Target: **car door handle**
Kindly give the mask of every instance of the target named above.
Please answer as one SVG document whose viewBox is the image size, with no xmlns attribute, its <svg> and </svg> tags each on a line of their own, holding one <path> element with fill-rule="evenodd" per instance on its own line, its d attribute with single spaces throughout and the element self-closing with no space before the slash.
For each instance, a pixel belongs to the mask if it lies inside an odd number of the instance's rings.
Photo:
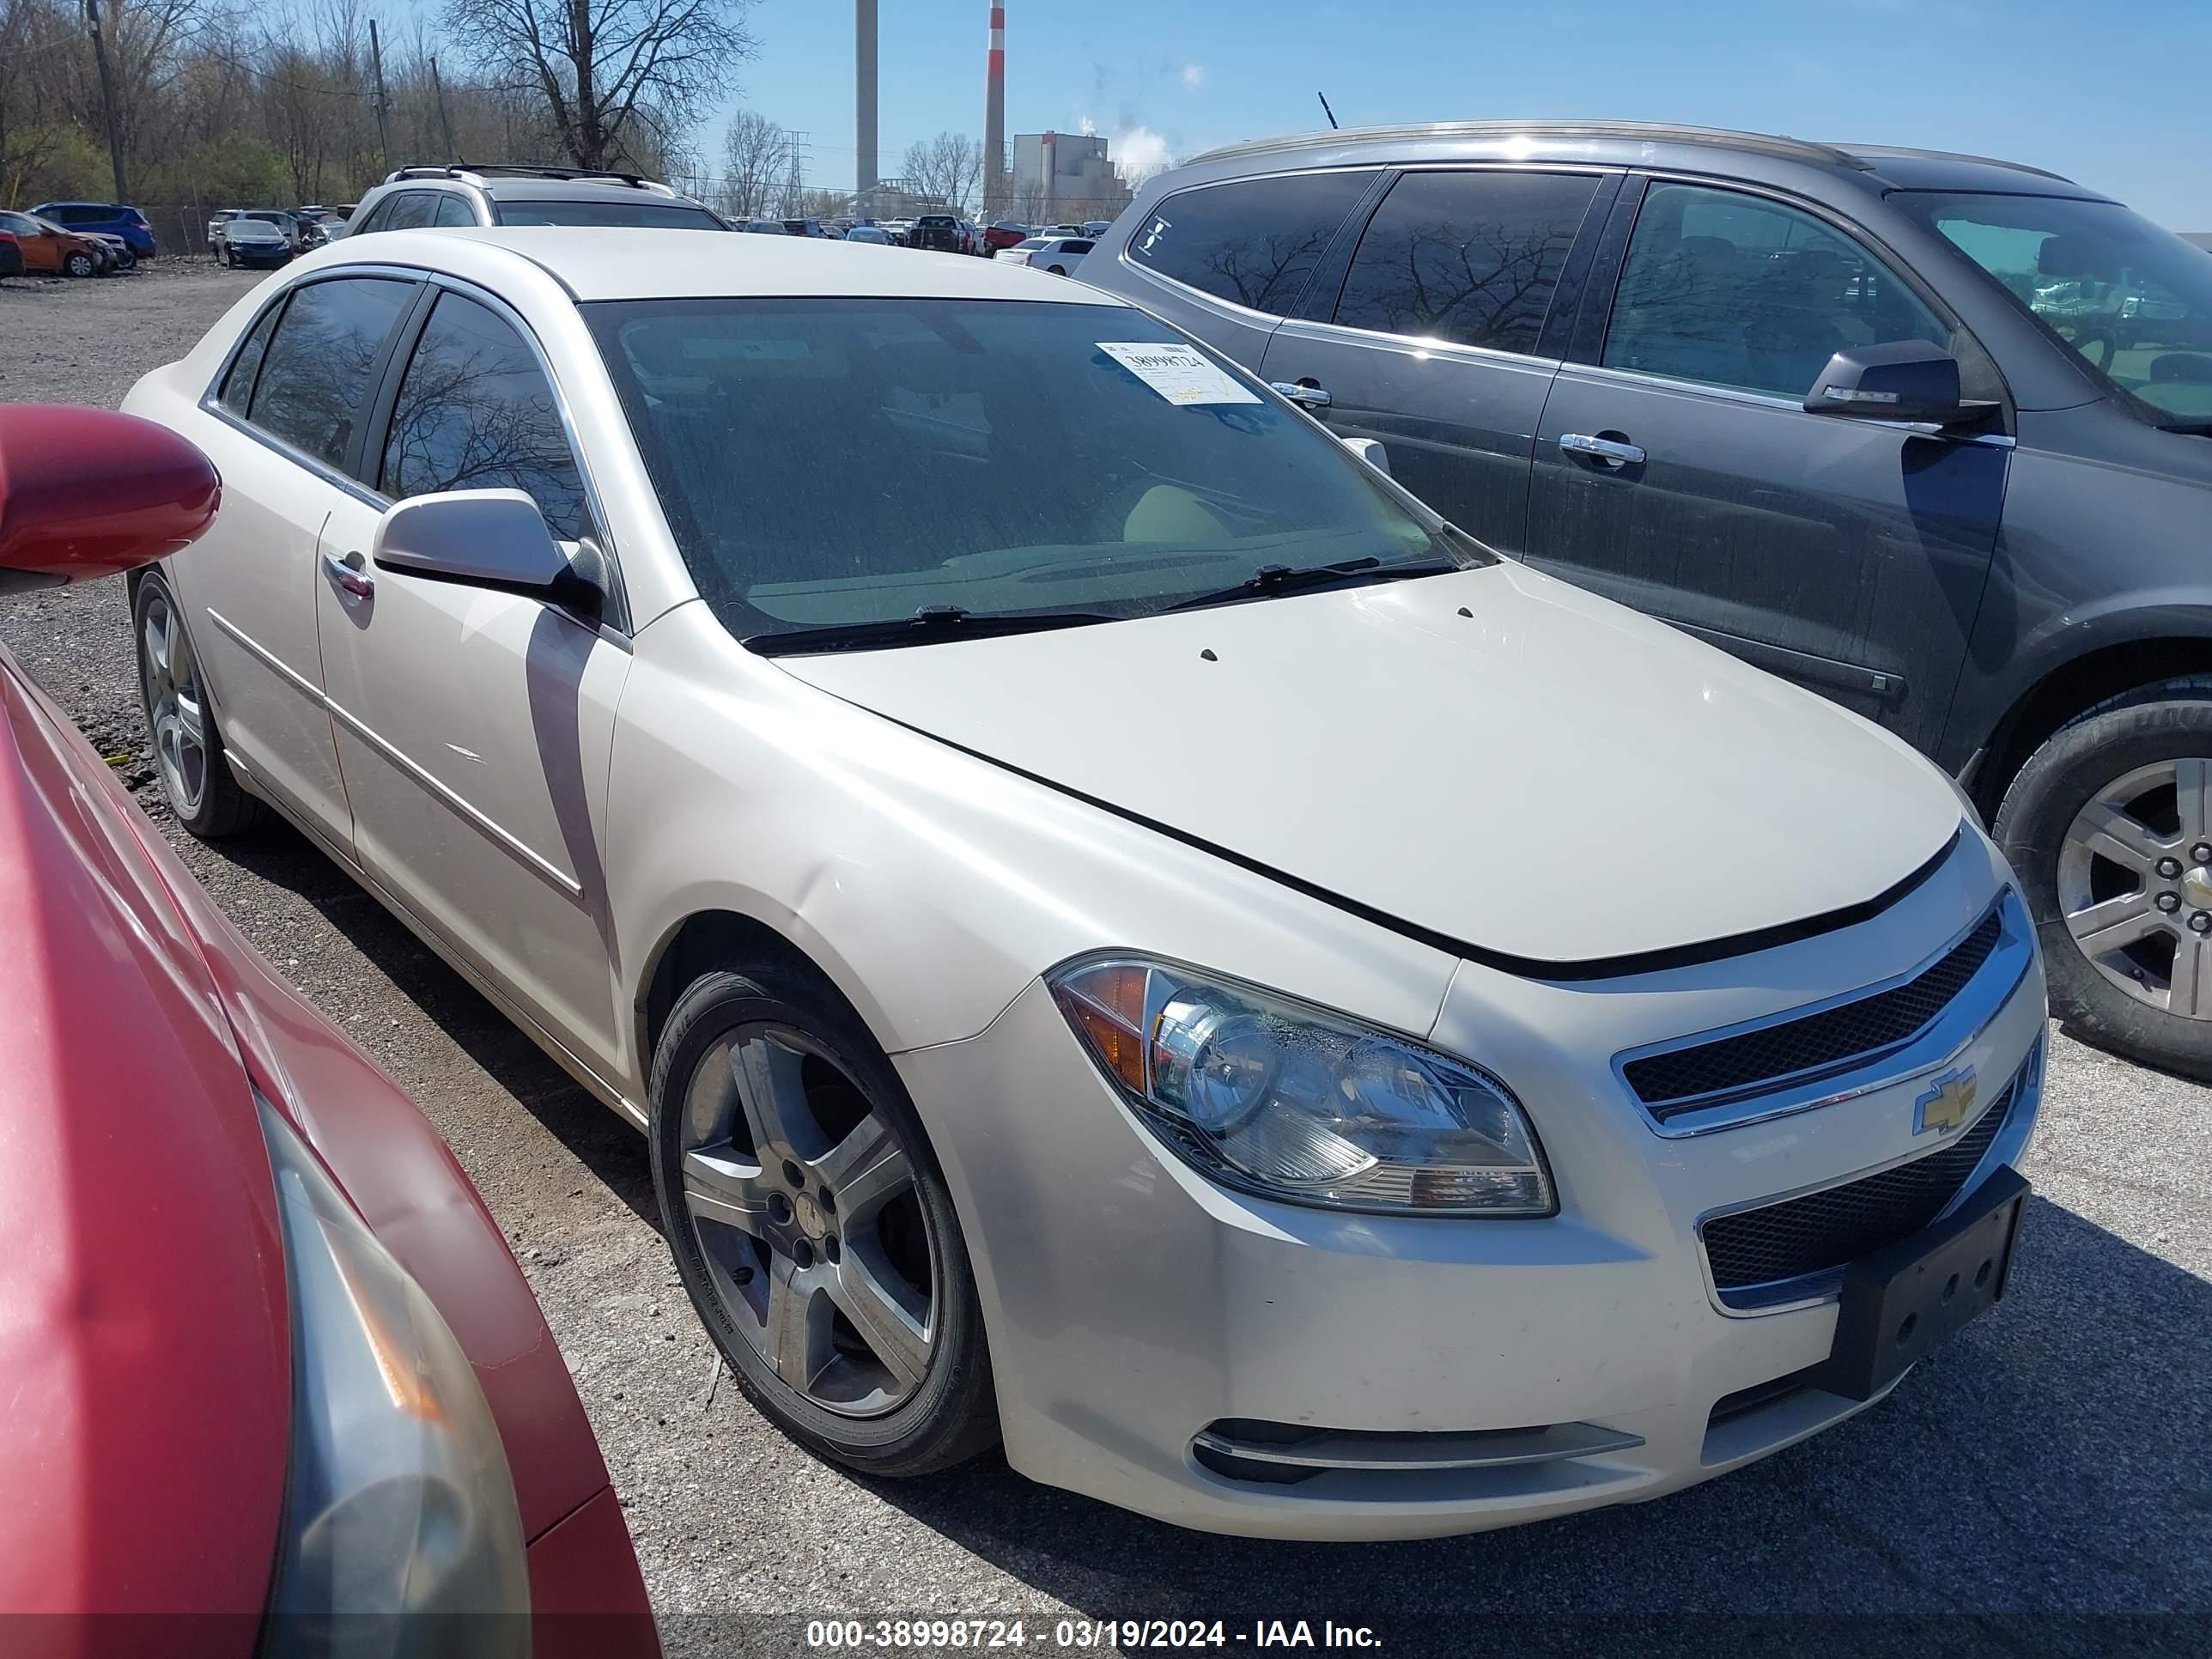
<svg viewBox="0 0 2212 1659">
<path fill-rule="evenodd" d="M 1559 448 L 1565 453 L 1585 456 L 1603 462 L 1619 465 L 1642 465 L 1646 459 L 1645 450 L 1632 443 L 1600 436 L 1569 433 L 1561 434 L 1558 441 Z"/>
<path fill-rule="evenodd" d="M 1273 381 L 1270 387 L 1288 399 L 1310 409 L 1319 409 L 1330 407 L 1333 400 L 1329 392 L 1306 380 L 1296 382 Z"/>
<path fill-rule="evenodd" d="M 355 599 L 373 599 L 374 590 L 374 579 L 363 571 L 333 555 L 324 554 L 323 562 L 326 574 L 343 593 Z"/>
</svg>

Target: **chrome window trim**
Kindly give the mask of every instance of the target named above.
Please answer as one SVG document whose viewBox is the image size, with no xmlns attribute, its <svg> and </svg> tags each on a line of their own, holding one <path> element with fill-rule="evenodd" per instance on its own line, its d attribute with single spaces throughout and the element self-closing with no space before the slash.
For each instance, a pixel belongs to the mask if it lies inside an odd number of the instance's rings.
<svg viewBox="0 0 2212 1659">
<path fill-rule="evenodd" d="M 1282 328 L 1324 331 L 1331 343 L 1351 344 L 1374 344 L 1409 349 L 1498 367 L 1522 367 L 1554 375 L 1565 364 L 1564 359 L 1460 343 L 1432 336 L 1413 336 L 1318 320 L 1283 319 Z M 1294 337 L 1310 338 L 1315 336 L 1303 332 Z"/>
<path fill-rule="evenodd" d="M 1833 1303 L 1839 1298 L 1844 1268 L 1839 1267 L 1723 1291 L 1717 1286 L 1703 1235 L 1707 1223 L 1724 1217 L 1784 1203 L 1874 1176 L 1941 1152 L 1940 1146 L 1907 1152 L 1885 1162 L 1835 1178 L 1810 1183 L 1798 1188 L 1716 1207 L 1698 1215 L 1692 1230 L 1710 1305 L 1724 1316 L 1739 1319 L 1766 1316 Z M 1958 1212 L 1996 1168 L 2017 1164 L 2032 1136 L 2039 1109 L 2048 1050 L 2048 1038 L 2039 1033 L 2001 1096 L 1955 1133 L 1962 1135 L 2002 1104 L 2007 1115 L 1989 1147 L 1930 1223 L 1931 1226 Z"/>
<path fill-rule="evenodd" d="M 1723 1026 L 1619 1051 L 1612 1059 L 1614 1079 L 1654 1133 L 1666 1139 L 1689 1139 L 1831 1105 L 1899 1084 L 1948 1065 L 1968 1047 L 2009 1000 L 2033 964 L 2035 933 L 2025 906 L 2015 890 L 2008 885 L 1989 908 L 1921 961 L 1894 976 L 1833 996 Z M 1626 1066 L 1637 1060 L 1700 1046 L 1802 1019 L 1899 988 L 1931 969 L 1984 922 L 1992 908 L 2001 915 L 2000 938 L 1987 958 L 1945 1007 L 1905 1038 L 1872 1054 L 1822 1066 L 1662 1104 L 1669 1113 L 1663 1120 L 1642 1100 L 1626 1077 Z"/>
<path fill-rule="evenodd" d="M 1878 427 L 1912 435 L 1939 438 L 1948 442 L 2013 449 L 2017 442 L 2012 435 L 1996 433 L 1952 434 L 1932 423 L 1860 416 L 1821 415 L 1804 408 L 1802 401 L 1706 382 L 1587 362 L 1567 361 L 1561 363 L 1561 372 L 1700 395 L 1714 399 L 1779 410 L 1822 420 L 1850 422 L 1859 427 Z"/>
</svg>

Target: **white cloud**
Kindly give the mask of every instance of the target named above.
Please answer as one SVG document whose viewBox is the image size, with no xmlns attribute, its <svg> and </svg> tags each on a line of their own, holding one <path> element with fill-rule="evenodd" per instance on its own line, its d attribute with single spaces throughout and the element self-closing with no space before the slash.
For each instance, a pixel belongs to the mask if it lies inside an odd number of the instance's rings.
<svg viewBox="0 0 2212 1659">
<path fill-rule="evenodd" d="M 1166 138 L 1140 125 L 1126 129 L 1113 138 L 1111 148 L 1115 166 L 1126 177 L 1160 169 L 1171 164 L 1172 158 Z"/>
<path fill-rule="evenodd" d="M 1204 67 L 1195 63 L 1189 63 L 1183 66 L 1180 74 L 1185 88 L 1194 91 L 1203 86 L 1206 77 L 1206 72 Z"/>
<path fill-rule="evenodd" d="M 1086 113 L 1079 118 L 1078 131 L 1081 136 L 1095 136 L 1097 130 L 1096 124 L 1091 117 Z"/>
</svg>

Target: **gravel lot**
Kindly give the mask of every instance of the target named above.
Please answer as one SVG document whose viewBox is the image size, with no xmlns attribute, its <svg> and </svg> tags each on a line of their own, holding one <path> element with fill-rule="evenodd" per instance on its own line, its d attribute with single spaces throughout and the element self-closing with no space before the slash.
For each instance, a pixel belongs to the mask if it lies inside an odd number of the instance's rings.
<svg viewBox="0 0 2212 1659">
<path fill-rule="evenodd" d="M 644 1142 L 572 1084 L 327 861 L 287 830 L 220 854 L 185 838 L 163 811 L 143 746 L 120 582 L 0 602 L 0 638 L 126 774 L 141 803 L 253 942 L 409 1088 L 441 1127 L 508 1232 L 568 1357 L 621 1493 L 672 1650 L 799 1644 L 795 1614 L 1066 1616 L 1281 1618 L 1376 1624 L 1393 1646 L 1591 1651 L 1597 1645 L 1875 1650 L 1905 1634 L 1917 1650 L 2105 1652 L 2212 1646 L 2212 1093 L 2058 1040 L 2014 1294 L 1930 1360 L 1883 1407 L 1751 1469 L 1667 1500 L 1475 1539 L 1371 1547 L 1267 1545 L 1185 1534 L 1025 1482 L 996 1462 L 907 1487 L 861 1483 L 814 1462 L 757 1419 L 726 1381 L 708 1399 L 711 1359 L 652 1222 Z M 180 355 L 257 276 L 171 263 L 100 283 L 0 283 L 0 398 L 115 404 L 144 369 Z M 1771 1626 L 1646 1622 L 1666 1614 L 1880 1614 L 1881 1619 Z M 1559 1614 L 1628 1615 L 1626 1623 L 1559 1620 Z"/>
</svg>

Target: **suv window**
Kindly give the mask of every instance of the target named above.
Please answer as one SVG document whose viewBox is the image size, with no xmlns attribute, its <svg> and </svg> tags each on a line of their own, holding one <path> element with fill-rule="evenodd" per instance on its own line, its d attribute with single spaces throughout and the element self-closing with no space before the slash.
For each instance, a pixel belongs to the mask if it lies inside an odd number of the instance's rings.
<svg viewBox="0 0 2212 1659">
<path fill-rule="evenodd" d="M 349 225 L 349 234 L 357 235 L 384 230 L 387 226 L 396 197 L 390 197 L 378 203 L 358 222 Z"/>
<path fill-rule="evenodd" d="M 1561 270 L 1597 187 L 1595 177 L 1499 171 L 1409 173 L 1399 179 L 1367 226 L 1339 296 L 1334 321 L 1343 325 L 1522 353 L 1534 352 Z"/>
<path fill-rule="evenodd" d="M 249 415 L 253 423 L 332 466 L 343 466 L 349 443 L 369 396 L 371 374 L 384 343 L 413 295 L 414 284 L 392 278 L 344 278 L 308 284 L 295 290 L 265 355 Z"/>
<path fill-rule="evenodd" d="M 231 412 L 243 419 L 248 416 L 256 377 L 283 307 L 282 302 L 270 306 L 252 328 L 224 378 L 217 402 Z"/>
<path fill-rule="evenodd" d="M 1852 346 L 1916 339 L 1950 348 L 1953 332 L 1891 271 L 1858 244 L 1809 214 L 1763 198 L 1688 185 L 1658 183 L 1646 194 L 1620 276 L 1601 361 L 1605 366 L 1801 400 L 1835 351 Z"/>
<path fill-rule="evenodd" d="M 1277 175 L 1194 188 L 1166 198 L 1146 217 L 1132 238 L 1127 254 L 1133 262 L 1170 279 L 1251 309 L 1286 316 L 1294 310 L 1305 286 L 1346 215 L 1375 181 L 1371 170 Z"/>
<path fill-rule="evenodd" d="M 391 231 L 424 227 L 429 225 L 435 213 L 436 198 L 434 192 L 421 191 L 402 191 L 393 201 L 378 228 Z"/>
<path fill-rule="evenodd" d="M 663 198 L 635 200 L 603 199 L 586 200 L 530 199 L 496 201 L 494 210 L 498 223 L 508 226 L 551 226 L 675 228 L 720 231 L 729 228 L 704 208 Z"/>
<path fill-rule="evenodd" d="M 477 222 L 467 202 L 455 192 L 437 192 L 437 204 L 433 223 L 437 227 L 474 227 Z"/>
<path fill-rule="evenodd" d="M 451 292 L 440 295 L 402 380 L 382 458 L 380 487 L 395 499 L 456 489 L 519 489 L 535 499 L 556 537 L 575 541 L 591 533 L 581 482 L 550 384 L 533 354 L 513 328 L 484 306 Z"/>
</svg>

